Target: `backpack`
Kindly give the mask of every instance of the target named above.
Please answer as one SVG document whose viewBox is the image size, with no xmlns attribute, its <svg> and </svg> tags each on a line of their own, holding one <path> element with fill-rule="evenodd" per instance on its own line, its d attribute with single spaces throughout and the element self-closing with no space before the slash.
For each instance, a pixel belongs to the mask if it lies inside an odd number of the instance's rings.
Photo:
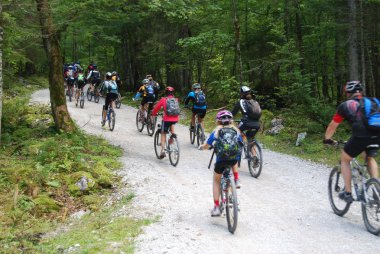
<svg viewBox="0 0 380 254">
<path fill-rule="evenodd" d="M 363 99 L 359 101 L 360 104 L 363 111 L 363 121 L 366 127 L 370 130 L 380 132 L 380 102 L 377 98 L 373 98 L 363 97 Z"/>
<path fill-rule="evenodd" d="M 248 100 L 241 99 L 240 102 L 241 107 L 244 113 L 244 115 L 247 115 L 250 119 L 255 120 L 259 120 L 261 116 L 261 110 L 260 106 L 257 101 L 253 100 L 254 99 Z"/>
<path fill-rule="evenodd" d="M 84 82 L 84 75 L 83 74 L 79 74 L 78 77 L 78 81 L 83 82 Z"/>
<path fill-rule="evenodd" d="M 150 84 L 146 86 L 147 97 L 153 97 L 155 96 L 154 89 L 153 85 L 150 85 Z"/>
<path fill-rule="evenodd" d="M 199 92 L 195 94 L 195 105 L 199 107 L 207 106 L 206 105 L 206 97 L 204 93 L 202 92 L 204 91 L 199 91 Z"/>
<path fill-rule="evenodd" d="M 100 80 L 100 72 L 95 70 L 92 71 L 92 76 L 93 80 Z"/>
<path fill-rule="evenodd" d="M 118 88 L 116 83 L 114 81 L 110 81 L 108 84 L 108 92 L 116 93 L 118 92 L 117 89 Z"/>
<path fill-rule="evenodd" d="M 180 109 L 178 101 L 173 97 L 174 98 L 167 98 L 166 101 L 166 114 L 169 116 L 178 116 L 180 113 Z"/>
<path fill-rule="evenodd" d="M 242 149 L 241 144 L 238 139 L 238 131 L 231 127 L 222 127 L 218 132 L 218 136 L 214 145 L 216 154 L 219 159 L 224 160 L 236 160 L 237 158 L 241 153 Z"/>
</svg>

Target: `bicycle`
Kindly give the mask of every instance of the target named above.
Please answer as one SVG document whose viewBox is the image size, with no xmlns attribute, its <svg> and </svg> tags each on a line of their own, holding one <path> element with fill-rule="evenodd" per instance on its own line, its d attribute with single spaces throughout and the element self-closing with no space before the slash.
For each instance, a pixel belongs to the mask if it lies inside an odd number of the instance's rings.
<svg viewBox="0 0 380 254">
<path fill-rule="evenodd" d="M 115 102 L 114 99 L 110 104 L 107 111 L 106 120 L 108 123 L 108 124 L 110 131 L 113 131 L 115 126 L 116 118 L 116 114 L 114 110 L 114 106 Z M 104 126 L 104 125 L 105 124 L 101 125 Z"/>
<path fill-rule="evenodd" d="M 198 114 L 196 114 L 195 117 L 195 124 L 193 129 L 192 130 L 191 126 L 192 128 L 191 123 L 190 121 L 190 129 L 189 127 L 190 135 L 190 140 L 191 144 L 194 144 L 195 140 L 195 137 L 197 137 L 197 146 L 204 144 L 205 140 L 205 137 L 204 130 L 201 123 L 198 122 Z"/>
<path fill-rule="evenodd" d="M 92 98 L 94 98 L 94 102 L 97 103 L 99 102 L 100 96 L 100 90 L 98 89 L 96 84 L 91 85 L 91 83 L 87 89 L 86 95 L 89 102 L 90 100 L 91 102 Z M 93 85 L 93 91 L 90 90 L 92 90 L 91 88 Z"/>
<path fill-rule="evenodd" d="M 80 108 L 83 108 L 84 106 L 84 97 L 85 99 L 83 88 L 81 89 L 77 88 L 76 91 L 76 102 L 75 104 L 77 108 L 78 104 L 78 99 L 79 101 Z M 79 93 L 78 97 L 77 98 L 77 93 Z M 79 90 L 81 91 L 78 91 Z"/>
<path fill-rule="evenodd" d="M 179 162 L 180 154 L 179 144 L 177 136 L 169 131 L 169 134 L 167 135 L 166 142 L 164 150 L 165 153 L 169 155 L 169 160 L 172 166 L 177 166 L 178 162 Z M 161 153 L 161 135 L 163 124 L 164 123 L 162 120 L 161 124 L 157 124 L 157 129 L 154 136 L 154 148 L 156 156 L 159 159 L 163 159 L 160 157 Z"/>
<path fill-rule="evenodd" d="M 375 235 L 380 235 L 380 183 L 379 179 L 373 178 L 369 178 L 366 168 L 368 163 L 360 164 L 359 161 L 354 157 L 350 163 L 352 175 L 353 195 L 354 201 L 361 202 L 361 208 L 363 220 L 366 227 L 369 232 Z M 333 211 L 336 215 L 341 216 L 345 215 L 348 211 L 351 205 L 338 197 L 338 193 L 344 190 L 344 184 L 343 177 L 341 177 L 341 169 L 340 164 L 334 166 L 329 176 L 328 185 L 328 189 L 329 201 Z M 341 147 L 345 142 L 338 141 L 336 147 Z M 378 145 L 370 145 L 369 148 L 378 148 Z"/>
<path fill-rule="evenodd" d="M 252 177 L 257 178 L 260 176 L 262 170 L 263 162 L 263 157 L 261 144 L 255 138 L 248 140 L 248 138 L 246 138 L 245 140 L 244 138 L 243 148 L 245 156 L 245 159 L 247 159 L 249 171 Z M 252 131 L 257 134 L 258 129 L 251 129 L 251 130 L 244 131 L 246 135 L 246 131 Z M 239 168 L 240 166 L 241 160 L 240 162 L 239 160 Z M 235 121 L 236 123 L 241 122 L 239 121 Z"/>
<path fill-rule="evenodd" d="M 136 118 L 136 126 L 139 132 L 142 132 L 144 128 L 145 124 L 147 127 L 147 131 L 149 136 L 151 136 L 154 134 L 157 118 L 152 116 L 152 112 L 150 104 L 153 104 L 153 102 L 146 102 L 149 104 L 148 109 L 147 108 L 144 112 L 141 108 L 137 111 Z"/>
<path fill-rule="evenodd" d="M 121 99 L 121 95 L 122 94 L 118 93 L 118 98 L 116 100 L 115 105 L 116 103 L 116 108 L 119 109 L 120 109 L 122 102 L 121 104 L 122 97 Z"/>
<path fill-rule="evenodd" d="M 221 194 L 220 199 L 220 209 L 221 215 L 226 207 L 226 216 L 228 228 L 229 232 L 233 234 L 237 228 L 238 218 L 238 213 L 240 210 L 238 206 L 237 191 L 234 178 L 232 174 L 232 167 L 227 165 L 226 165 L 222 174 L 220 185 Z M 208 169 L 210 169 L 213 158 L 215 154 L 215 149 L 214 151 L 209 164 Z M 209 149 L 213 149 L 212 145 Z"/>
</svg>

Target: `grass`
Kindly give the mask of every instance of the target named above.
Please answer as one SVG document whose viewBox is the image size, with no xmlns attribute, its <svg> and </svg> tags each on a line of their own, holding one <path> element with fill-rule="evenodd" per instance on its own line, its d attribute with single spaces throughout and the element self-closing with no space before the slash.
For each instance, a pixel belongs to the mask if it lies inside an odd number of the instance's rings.
<svg viewBox="0 0 380 254">
<path fill-rule="evenodd" d="M 1 253 L 26 253 L 55 252 L 53 245 L 60 242 L 67 243 L 77 242 L 79 237 L 83 238 L 82 243 L 85 251 L 88 241 L 88 250 L 92 253 L 97 249 L 90 246 L 90 242 L 94 241 L 93 236 L 82 231 L 75 231 L 71 234 L 41 241 L 41 236 L 45 233 L 52 230 L 65 221 L 70 214 L 79 210 L 87 210 L 92 212 L 83 219 L 90 224 L 84 228 L 91 229 L 91 225 L 96 223 L 104 228 L 104 234 L 109 241 L 116 240 L 111 234 L 119 234 L 119 238 L 130 234 L 128 246 L 132 246 L 133 237 L 137 235 L 141 226 L 148 222 L 127 218 L 117 218 L 114 223 L 101 224 L 115 207 L 110 207 L 108 211 L 101 208 L 107 196 L 119 183 L 119 178 L 115 176 L 114 171 L 120 168 L 122 164 L 117 160 L 122 154 L 121 148 L 112 146 L 103 139 L 85 134 L 79 130 L 73 133 L 59 133 L 55 130 L 49 107 L 39 105 L 29 105 L 30 94 L 34 91 L 48 86 L 45 78 L 33 77 L 21 83 L 7 76 L 4 82 L 4 102 L 2 122 L 2 145 L 0 149 L 0 226 L 2 230 L 0 237 Z M 77 183 L 84 176 L 88 182 L 88 188 L 81 191 Z"/>
</svg>

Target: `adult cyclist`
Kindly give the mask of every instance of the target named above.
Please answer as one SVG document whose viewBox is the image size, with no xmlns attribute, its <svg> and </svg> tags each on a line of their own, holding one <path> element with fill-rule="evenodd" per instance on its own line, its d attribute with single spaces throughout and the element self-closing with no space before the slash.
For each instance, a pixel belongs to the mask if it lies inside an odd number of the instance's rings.
<svg viewBox="0 0 380 254">
<path fill-rule="evenodd" d="M 155 92 L 154 88 L 152 84 L 149 84 L 149 80 L 148 79 L 144 79 L 142 82 L 142 84 L 138 91 L 140 94 L 142 98 L 141 105 L 141 109 L 145 116 L 145 112 L 147 109 L 151 110 L 153 109 L 153 105 L 155 101 Z"/>
<path fill-rule="evenodd" d="M 360 101 L 363 97 L 362 90 L 363 92 L 363 87 L 360 81 L 348 81 L 345 86 L 345 92 L 348 99 L 339 105 L 336 112 L 326 130 L 323 143 L 328 144 L 334 144 L 337 142 L 331 139 L 340 123 L 341 123 L 346 119 L 351 126 L 352 133 L 350 138 L 342 150 L 340 158 L 342 175 L 345 183 L 345 187 L 343 191 L 339 193 L 339 198 L 346 201 L 348 203 L 352 203 L 353 199 L 351 189 L 351 174 L 350 161 L 355 157 L 356 157 L 364 151 L 367 156 L 367 161 L 369 174 L 374 178 L 378 178 L 378 166 L 376 161 L 374 158 L 377 154 L 378 148 L 368 148 L 367 146 L 374 144 L 380 145 L 380 134 L 370 130 L 365 126 L 362 113 L 360 109 Z"/>
<path fill-rule="evenodd" d="M 155 95 L 154 103 L 155 102 L 157 101 L 159 96 L 158 95 L 159 89 L 160 91 L 160 87 L 159 83 L 154 80 L 153 79 L 152 75 L 151 74 L 147 74 L 149 75 L 146 75 L 146 79 L 149 79 L 148 84 L 153 86 Z"/>
<path fill-rule="evenodd" d="M 97 69 L 97 65 L 95 64 L 93 64 L 91 69 L 87 77 L 87 80 L 90 81 L 90 90 L 92 94 L 94 93 L 94 89 L 97 89 L 99 86 L 101 82 L 100 73 Z"/>
<path fill-rule="evenodd" d="M 67 87 L 68 91 L 71 91 L 72 96 L 74 93 L 74 86 L 76 79 L 77 74 L 74 69 L 72 65 L 69 65 L 66 73 Z"/>
<path fill-rule="evenodd" d="M 103 91 L 106 93 L 105 105 L 103 106 L 102 119 L 102 126 L 104 126 L 106 121 L 107 110 L 111 103 L 114 103 L 118 96 L 118 88 L 116 82 L 112 80 L 112 74 L 109 72 L 107 72 L 106 75 L 106 79 L 103 83 L 101 89 Z"/>
<path fill-rule="evenodd" d="M 78 104 L 79 97 L 81 93 L 82 91 L 83 93 L 83 89 L 86 83 L 86 79 L 83 73 L 83 70 L 79 70 L 79 72 L 77 78 L 77 83 L 76 81 L 77 86 L 75 98 L 76 98 L 76 107 Z"/>
<path fill-rule="evenodd" d="M 172 134 L 172 136 L 175 136 L 174 131 L 174 125 L 179 121 L 179 111 L 178 98 L 174 98 L 174 88 L 169 86 L 165 88 L 165 91 L 166 97 L 161 98 L 154 108 L 152 114 L 152 116 L 156 116 L 160 109 L 163 108 L 164 112 L 163 119 L 163 123 L 161 129 L 161 152 L 160 157 L 161 159 L 165 157 L 164 146 L 165 148 L 166 140 L 166 135 L 169 131 L 169 128 Z M 177 110 L 178 114 L 170 114 L 170 112 L 175 112 Z M 170 103 L 172 100 L 172 102 L 176 101 L 178 103 Z M 172 108 L 167 108 L 170 107 Z"/>
<path fill-rule="evenodd" d="M 206 101 L 206 97 L 204 93 L 201 89 L 201 85 L 198 83 L 196 83 L 192 85 L 192 91 L 188 94 L 186 99 L 185 102 L 185 108 L 186 106 L 187 108 L 190 101 L 192 102 L 192 111 L 191 126 L 191 130 L 194 130 L 195 126 L 195 116 L 198 115 L 198 122 L 201 123 L 202 127 L 204 128 L 203 120 L 206 114 L 207 105 Z"/>
</svg>

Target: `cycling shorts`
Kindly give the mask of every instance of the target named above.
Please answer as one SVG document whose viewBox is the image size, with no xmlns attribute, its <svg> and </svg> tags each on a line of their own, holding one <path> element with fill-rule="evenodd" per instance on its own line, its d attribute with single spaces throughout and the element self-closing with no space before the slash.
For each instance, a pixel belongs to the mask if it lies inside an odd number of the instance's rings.
<svg viewBox="0 0 380 254">
<path fill-rule="evenodd" d="M 96 79 L 92 79 L 91 82 L 92 85 L 96 85 L 94 86 L 97 87 L 100 85 L 101 81 L 101 80 Z"/>
<path fill-rule="evenodd" d="M 258 131 L 259 131 L 260 127 L 260 126 L 259 122 L 249 122 L 251 123 L 240 122 L 240 123 L 238 127 L 240 131 L 245 133 L 245 134 L 249 140 L 253 139 Z"/>
<path fill-rule="evenodd" d="M 143 97 L 141 101 L 141 105 L 144 106 L 146 103 L 151 102 L 153 102 L 149 104 L 149 109 L 151 110 L 153 109 L 154 101 L 154 97 Z"/>
<path fill-rule="evenodd" d="M 225 161 L 219 161 L 214 164 L 214 172 L 218 174 L 222 174 L 226 167 L 226 166 L 230 166 L 231 168 L 239 161 L 235 160 L 229 160 Z"/>
<path fill-rule="evenodd" d="M 169 130 L 171 126 L 177 123 L 178 122 L 164 121 L 163 122 L 163 126 L 161 128 L 161 132 L 168 133 L 169 133 Z"/>
<path fill-rule="evenodd" d="M 192 111 L 193 114 L 198 114 L 198 116 L 202 119 L 205 117 L 206 113 L 206 109 L 193 108 Z"/>
<path fill-rule="evenodd" d="M 104 109 L 107 110 L 108 110 L 108 108 L 112 101 L 114 101 L 118 98 L 118 94 L 114 93 L 107 93 L 105 101 Z"/>
<path fill-rule="evenodd" d="M 380 145 L 380 137 L 358 137 L 352 136 L 345 145 L 343 149 L 347 154 L 353 158 L 356 157 L 364 151 L 365 151 L 368 157 L 373 157 L 377 156 L 378 148 L 367 148 L 368 145 L 375 144 Z"/>
<path fill-rule="evenodd" d="M 75 81 L 75 79 L 68 78 L 67 81 L 66 80 L 68 86 L 72 87 L 74 85 Z"/>
<path fill-rule="evenodd" d="M 76 82 L 77 86 L 78 89 L 82 89 L 85 85 L 85 82 L 83 81 L 78 81 Z"/>
</svg>

